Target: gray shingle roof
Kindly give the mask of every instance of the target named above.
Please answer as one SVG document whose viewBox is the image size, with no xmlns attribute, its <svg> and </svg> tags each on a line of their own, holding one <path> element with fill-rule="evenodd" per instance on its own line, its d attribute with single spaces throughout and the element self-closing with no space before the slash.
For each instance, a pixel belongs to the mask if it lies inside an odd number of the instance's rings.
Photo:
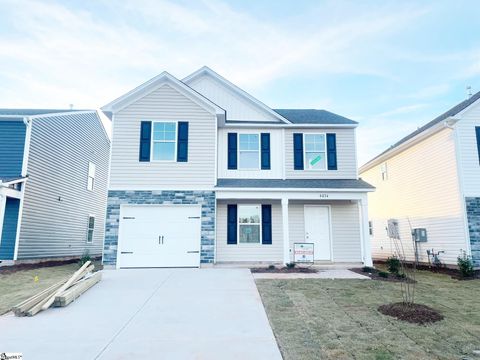
<svg viewBox="0 0 480 360">
<path fill-rule="evenodd" d="M 358 123 L 345 117 L 336 114 L 325 110 L 307 109 L 274 109 L 274 111 L 287 119 L 291 122 L 295 124 L 336 124 L 334 125 L 343 124 L 354 125 Z"/>
<path fill-rule="evenodd" d="M 480 99 L 480 91 L 473 95 L 468 99 L 456 105 L 447 111 L 413 132 L 403 138 L 381 153 L 369 161 L 368 160 L 367 164 L 371 162 L 397 147 L 404 143 L 413 138 L 424 131 L 445 120 L 451 117 L 456 115 L 465 109 L 476 101 Z"/>
<path fill-rule="evenodd" d="M 76 110 L 66 109 L 10 109 L 2 108 L 4 109 L 0 109 L 0 115 L 26 116 L 42 115 L 46 114 L 55 113 L 65 112 L 80 111 L 86 111 L 84 110 L 80 110 L 74 109 Z"/>
<path fill-rule="evenodd" d="M 374 187 L 361 179 L 358 180 L 354 179 L 284 179 L 286 180 L 278 179 L 226 179 L 218 179 L 217 184 L 217 188 L 285 188 L 326 189 L 374 189 Z"/>
</svg>

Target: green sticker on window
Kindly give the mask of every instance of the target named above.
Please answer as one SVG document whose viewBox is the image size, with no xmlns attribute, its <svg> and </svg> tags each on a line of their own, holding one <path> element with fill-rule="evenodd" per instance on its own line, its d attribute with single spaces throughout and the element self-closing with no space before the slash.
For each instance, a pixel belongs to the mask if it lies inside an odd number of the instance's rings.
<svg viewBox="0 0 480 360">
<path fill-rule="evenodd" d="M 310 161 L 310 165 L 313 166 L 318 162 L 321 160 L 321 155 L 318 155 L 318 156 Z"/>
</svg>

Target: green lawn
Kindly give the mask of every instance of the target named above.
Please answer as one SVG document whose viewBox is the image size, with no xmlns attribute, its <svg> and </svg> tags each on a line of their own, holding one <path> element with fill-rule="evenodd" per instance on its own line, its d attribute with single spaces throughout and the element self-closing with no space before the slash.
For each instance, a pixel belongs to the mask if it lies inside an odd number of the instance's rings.
<svg viewBox="0 0 480 360">
<path fill-rule="evenodd" d="M 480 280 L 462 281 L 453 280 L 449 276 L 422 271 L 417 274 L 417 302 L 430 306 L 442 312 L 446 319 L 437 323 L 426 326 L 405 323 L 381 314 L 377 311 L 378 305 L 401 301 L 400 287 L 398 283 L 370 280 L 332 280 L 314 279 L 292 280 L 257 280 L 257 285 L 280 348 L 285 359 L 442 359 L 480 359 L 472 351 L 480 349 Z"/>
<path fill-rule="evenodd" d="M 52 267 L 46 267 L 30 270 L 23 270 L 9 274 L 4 274 L 0 273 L 0 315 L 9 311 L 11 307 L 54 284 L 55 283 L 72 275 L 80 267 L 77 263 Z M 37 275 L 39 281 L 34 281 Z"/>
</svg>

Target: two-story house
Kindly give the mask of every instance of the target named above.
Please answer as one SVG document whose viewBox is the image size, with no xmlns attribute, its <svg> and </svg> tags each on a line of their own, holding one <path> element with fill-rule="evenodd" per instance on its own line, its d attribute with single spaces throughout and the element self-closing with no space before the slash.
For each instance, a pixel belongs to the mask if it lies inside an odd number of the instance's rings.
<svg viewBox="0 0 480 360">
<path fill-rule="evenodd" d="M 40 109 L 0 109 L 0 261 L 2 265 L 15 263 L 78 258 L 87 252 L 92 257 L 101 256 L 104 236 L 110 144 L 110 120 L 95 111 L 50 110 Z"/>
<path fill-rule="evenodd" d="M 373 257 L 379 259 L 384 259 L 394 254 L 395 246 L 386 229 L 389 222 L 395 226 L 405 249 L 407 259 L 411 261 L 415 260 L 415 246 L 417 250 L 417 261 L 425 263 L 438 261 L 448 265 L 456 265 L 458 256 L 464 251 L 471 256 L 476 266 L 480 267 L 480 91 L 399 141 L 391 147 L 362 166 L 360 170 L 361 176 L 376 187 L 376 192 L 369 195 L 370 229 Z M 415 228 L 426 229 L 426 237 L 422 237 L 413 242 L 411 232 Z"/>
<path fill-rule="evenodd" d="M 208 68 L 204 67 L 181 80 L 165 72 L 115 100 L 102 109 L 112 113 L 113 135 L 104 256 L 104 264 L 119 267 L 197 267 L 202 264 L 247 263 L 287 263 L 292 262 L 294 243 L 314 243 L 314 261 L 321 264 L 344 263 L 360 263 L 371 265 L 368 230 L 367 193 L 374 188 L 357 177 L 356 132 L 357 123 L 344 117 L 322 110 L 274 110 Z"/>
</svg>

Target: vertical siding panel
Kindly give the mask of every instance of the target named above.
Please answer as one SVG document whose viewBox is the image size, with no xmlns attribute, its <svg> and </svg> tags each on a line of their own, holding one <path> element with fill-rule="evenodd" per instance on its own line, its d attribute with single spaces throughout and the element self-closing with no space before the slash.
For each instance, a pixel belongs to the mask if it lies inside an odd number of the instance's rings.
<svg viewBox="0 0 480 360">
<path fill-rule="evenodd" d="M 23 160 L 25 140 L 26 131 L 26 127 L 22 119 L 13 121 L 0 120 L 0 178 L 8 178 L 21 176 Z"/>
</svg>

